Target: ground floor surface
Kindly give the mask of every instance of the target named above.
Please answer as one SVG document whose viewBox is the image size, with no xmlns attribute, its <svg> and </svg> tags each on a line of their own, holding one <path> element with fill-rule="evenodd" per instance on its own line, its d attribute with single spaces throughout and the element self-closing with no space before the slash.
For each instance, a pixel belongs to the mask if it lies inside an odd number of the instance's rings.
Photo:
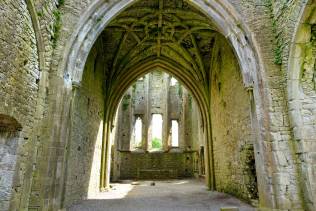
<svg viewBox="0 0 316 211">
<path fill-rule="evenodd" d="M 112 191 L 101 193 L 68 208 L 69 211 L 104 211 L 108 210 L 115 211 L 157 211 L 161 210 L 166 211 L 201 211 L 205 210 L 212 211 L 218 211 L 224 207 L 237 207 L 241 211 L 251 211 L 255 210 L 254 208 L 229 195 L 222 193 L 208 191 L 204 183 L 196 180 L 170 180 L 166 181 L 140 181 L 136 182 L 130 181 L 125 181 L 121 183 L 112 184 Z"/>
</svg>

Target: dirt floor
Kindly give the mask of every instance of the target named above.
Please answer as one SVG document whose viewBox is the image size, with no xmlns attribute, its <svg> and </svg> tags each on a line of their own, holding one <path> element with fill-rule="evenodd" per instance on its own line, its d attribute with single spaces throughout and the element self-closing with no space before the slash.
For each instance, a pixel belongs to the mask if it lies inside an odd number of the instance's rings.
<svg viewBox="0 0 316 211">
<path fill-rule="evenodd" d="M 156 211 L 160 210 L 173 211 L 201 211 L 205 210 L 218 211 L 222 208 L 236 207 L 241 211 L 251 211 L 255 210 L 254 208 L 229 195 L 221 193 L 208 191 L 202 182 L 195 180 L 172 180 L 168 181 L 154 181 L 142 181 L 136 182 L 128 181 L 112 184 L 112 191 L 101 193 L 91 199 L 86 200 L 69 208 L 68 211 L 105 211 L 109 210 L 114 211 Z"/>
</svg>

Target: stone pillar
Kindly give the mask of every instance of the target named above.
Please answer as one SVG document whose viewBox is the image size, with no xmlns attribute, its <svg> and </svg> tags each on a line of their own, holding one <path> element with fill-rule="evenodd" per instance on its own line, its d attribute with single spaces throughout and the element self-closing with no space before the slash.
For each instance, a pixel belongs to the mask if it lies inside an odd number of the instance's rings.
<svg viewBox="0 0 316 211">
<path fill-rule="evenodd" d="M 255 101 L 254 96 L 253 89 L 249 88 L 248 91 L 251 110 L 251 117 L 252 135 L 254 150 L 255 162 L 256 168 L 257 182 L 259 198 L 261 207 L 267 206 L 272 207 L 273 203 L 271 200 L 271 196 L 273 195 L 273 191 L 269 188 L 271 187 L 269 183 L 270 183 L 269 178 L 262 174 L 266 172 L 264 162 L 262 155 L 263 156 L 260 152 L 264 152 L 266 150 L 261 149 L 262 147 L 262 140 L 258 137 L 259 131 L 259 127 L 257 123 L 258 123 L 256 112 Z"/>
<path fill-rule="evenodd" d="M 109 120 L 106 109 L 105 107 L 104 123 L 103 128 L 102 151 L 101 164 L 101 179 L 100 183 L 101 191 L 104 191 L 108 189 L 109 188 L 110 178 L 110 172 L 111 152 L 111 146 L 110 139 L 111 127 L 111 123 Z"/>
<path fill-rule="evenodd" d="M 144 81 L 145 79 L 145 113 L 143 121 L 144 127 L 144 133 L 143 131 L 144 136 L 143 140 L 144 144 L 143 143 L 144 151 L 146 151 L 150 150 L 149 144 L 152 142 L 148 140 L 151 136 L 150 128 L 149 126 L 151 122 L 151 111 L 150 106 L 151 108 L 150 97 L 150 74 L 148 74 L 147 76 L 146 74 Z"/>
<path fill-rule="evenodd" d="M 121 108 L 122 115 L 121 122 L 122 126 L 120 129 L 120 149 L 124 151 L 129 151 L 131 148 L 130 144 L 132 131 L 133 127 L 133 121 L 132 102 L 132 97 L 131 92 L 129 89 L 126 94 L 124 96 L 121 103 Z M 130 98 L 127 97 L 129 94 Z"/>
<path fill-rule="evenodd" d="M 119 140 L 121 139 L 118 139 L 119 135 L 119 130 L 121 126 L 119 119 L 121 112 L 118 111 L 116 114 L 114 123 L 115 127 L 113 133 L 114 138 L 113 159 L 113 177 L 113 181 L 118 181 L 120 177 L 120 165 L 119 167 L 120 161 L 120 157 L 119 144 Z"/>
<path fill-rule="evenodd" d="M 134 97 L 131 89 L 129 89 L 128 92 L 131 97 L 130 97 L 128 110 L 129 116 L 129 134 L 126 140 L 127 142 L 129 152 L 131 149 L 132 151 L 132 143 L 133 145 L 135 144 L 134 129 L 136 120 L 134 110 L 133 99 Z"/>
<path fill-rule="evenodd" d="M 182 102 L 181 108 L 182 107 L 180 115 L 179 124 L 179 131 L 180 129 L 179 136 L 179 148 L 182 150 L 186 150 L 187 146 L 186 139 L 187 128 L 191 126 L 186 125 L 187 116 L 188 112 L 187 113 L 188 107 L 187 109 L 188 101 L 188 93 L 186 89 L 183 89 Z"/>
<path fill-rule="evenodd" d="M 164 73 L 163 88 L 162 93 L 166 95 L 164 96 L 163 101 L 163 124 L 162 131 L 162 150 L 164 151 L 168 151 L 169 146 L 168 142 L 169 134 L 169 127 L 170 123 L 169 114 L 169 91 L 170 77 L 169 75 Z"/>
<path fill-rule="evenodd" d="M 192 125 L 192 105 L 190 102 L 190 96 L 189 92 L 185 89 L 184 88 L 183 95 L 183 107 L 184 123 L 183 121 L 184 127 L 184 142 L 185 150 L 192 150 L 192 130 L 193 132 Z"/>
</svg>

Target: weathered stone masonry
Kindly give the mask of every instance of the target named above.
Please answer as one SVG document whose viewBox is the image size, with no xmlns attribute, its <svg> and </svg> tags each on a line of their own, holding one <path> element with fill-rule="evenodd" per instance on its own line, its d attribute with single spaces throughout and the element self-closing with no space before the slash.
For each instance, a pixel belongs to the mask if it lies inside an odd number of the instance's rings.
<svg viewBox="0 0 316 211">
<path fill-rule="evenodd" d="M 102 55 L 98 54 L 98 44 L 100 44 L 100 40 L 98 40 L 87 61 L 82 82 L 78 87 L 74 87 L 75 90 L 70 112 L 71 118 L 70 140 L 67 147 L 68 150 L 67 159 L 65 190 L 65 198 L 64 204 L 66 206 L 84 198 L 90 197 L 99 190 L 100 174 L 100 169 L 101 165 L 100 161 L 101 155 L 102 131 L 103 123 L 102 121 L 104 113 L 103 91 L 104 87 L 103 82 L 104 78 L 103 69 Z M 83 157 L 87 159 L 82 160 Z"/>
<path fill-rule="evenodd" d="M 198 156 L 200 147 L 204 147 L 204 139 L 198 139 L 199 135 L 202 136 L 200 127 L 193 127 L 194 124 L 198 124 L 201 120 L 201 116 L 193 98 L 183 86 L 178 82 L 172 83 L 173 78 L 167 74 L 155 69 L 140 79 L 128 89 L 123 98 L 118 110 L 117 121 L 117 130 L 115 135 L 112 166 L 113 170 L 112 180 L 125 179 L 159 179 L 182 178 L 203 175 L 204 169 L 199 169 L 198 166 L 201 162 Z M 161 149 L 156 149 L 152 147 L 152 130 L 157 126 L 152 124 L 152 114 L 162 114 L 162 131 Z M 139 117 L 142 122 L 142 132 L 141 143 L 139 146 L 135 146 L 134 134 L 135 124 Z M 178 145 L 173 147 L 172 143 L 172 121 L 178 121 Z"/>
<path fill-rule="evenodd" d="M 293 133 L 294 139 L 293 148 L 295 148 L 297 155 L 297 161 L 300 165 L 298 170 L 300 174 L 300 182 L 302 186 L 302 196 L 307 201 L 306 206 L 308 209 L 312 209 L 315 202 L 316 191 L 315 178 L 316 174 L 315 167 L 315 154 L 316 148 L 315 141 L 315 84 L 314 76 L 315 74 L 315 12 L 315 1 L 309 1 L 302 16 L 301 22 L 296 24 L 297 30 L 297 35 L 292 38 L 291 51 L 289 57 L 288 66 L 284 66 L 287 68 L 289 80 L 287 82 L 287 86 L 289 102 L 289 114 L 291 126 L 293 127 Z"/>
<path fill-rule="evenodd" d="M 37 140 L 34 131 L 37 127 L 37 116 L 36 112 L 39 95 L 39 80 L 40 76 L 38 56 L 37 43 L 30 14 L 24 1 L 2 1 L 0 11 L 1 15 L 0 56 L 0 84 L 1 88 L 0 97 L 0 114 L 8 116 L 15 119 L 21 126 L 21 131 L 16 136 L 16 143 L 8 143 L 15 140 L 5 140 L 8 145 L 15 145 L 12 153 L 1 156 L 1 163 L 8 159 L 12 162 L 9 170 L 6 166 L 1 166 L 1 176 L 0 183 L 1 197 L 0 210 L 7 210 L 11 203 L 10 209 L 25 209 L 29 198 L 32 174 L 32 160 L 36 153 L 34 150 Z M 7 183 L 12 184 L 11 187 L 5 187 Z M 1 122 L 5 118 L 1 115 Z"/>
<path fill-rule="evenodd" d="M 73 180 L 72 173 L 66 173 L 71 161 L 66 158 L 81 153 L 91 157 L 92 151 L 79 151 L 67 146 L 79 146 L 82 139 L 77 143 L 73 143 L 70 126 L 76 117 L 68 112 L 73 108 L 84 109 L 71 103 L 82 93 L 79 86 L 89 74 L 82 77 L 86 59 L 94 42 L 112 17 L 125 9 L 125 5 L 130 5 L 134 1 L 84 1 L 78 0 L 52 1 L 48 0 L 24 1 L 2 0 L 0 4 L 0 88 L 0 122 L 9 119 L 21 126 L 15 136 L 16 148 L 10 156 L 15 169 L 2 175 L 0 181 L 0 192 L 1 198 L 0 209 L 23 210 L 57 210 L 86 195 L 84 185 L 73 192 L 68 192 Z M 263 208 L 286 210 L 315 210 L 315 142 L 313 80 L 313 13 L 314 1 L 298 0 L 291 1 L 253 0 L 232 0 L 210 1 L 198 0 L 190 2 L 210 18 L 225 36 L 232 47 L 239 65 L 243 83 L 247 86 L 247 90 L 236 89 L 242 98 L 241 106 L 252 105 L 250 109 L 252 116 L 244 115 L 245 137 L 241 143 L 249 143 L 248 138 L 250 124 L 253 138 L 258 180 L 259 206 Z M 8 181 L 12 181 L 11 191 L 3 186 Z M 95 102 L 102 108 L 101 93 Z M 216 167 L 216 140 L 214 144 L 214 163 Z M 93 124 L 101 119 L 95 118 L 91 124 L 92 129 L 98 127 Z M 220 188 L 223 183 L 216 179 L 216 169 L 215 174 L 215 182 Z M 0 166 L 4 163 L 5 157 L 1 155 Z M 220 136 L 213 127 L 213 135 Z M 213 84 L 212 90 L 218 89 L 218 85 Z M 250 93 L 249 102 L 246 98 L 246 92 Z M 87 105 L 81 98 L 77 100 Z M 225 87 L 226 76 L 222 86 Z M 92 166 L 88 163 L 83 165 Z M 219 119 L 214 115 L 215 120 Z"/>
</svg>

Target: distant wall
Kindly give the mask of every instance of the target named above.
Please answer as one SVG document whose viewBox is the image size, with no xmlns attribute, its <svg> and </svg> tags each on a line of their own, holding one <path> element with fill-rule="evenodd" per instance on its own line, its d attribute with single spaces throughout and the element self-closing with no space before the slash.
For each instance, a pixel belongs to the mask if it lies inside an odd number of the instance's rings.
<svg viewBox="0 0 316 211">
<path fill-rule="evenodd" d="M 133 179 L 137 178 L 150 179 L 159 179 L 176 178 L 197 176 L 204 171 L 200 168 L 204 168 L 200 161 L 203 156 L 199 156 L 200 147 L 204 145 L 203 133 L 199 109 L 196 104 L 193 97 L 189 93 L 179 82 L 174 83 L 172 77 L 164 72 L 155 70 L 144 76 L 133 84 L 125 94 L 119 107 L 115 145 L 115 151 L 112 151 L 112 177 L 114 180 L 121 179 Z M 163 119 L 162 143 L 162 147 L 158 152 L 151 147 L 151 137 L 152 129 L 151 120 L 152 114 L 161 114 Z M 135 121 L 138 116 L 142 119 L 142 146 L 137 148 L 133 147 L 133 133 Z M 178 137 L 179 147 L 172 146 L 171 134 L 172 120 L 178 120 Z"/>
<path fill-rule="evenodd" d="M 193 177 L 193 160 L 196 152 L 172 153 L 155 152 L 153 153 L 142 153 L 124 152 L 120 152 L 119 157 L 121 165 L 120 168 L 121 168 L 120 179 L 172 179 L 189 177 Z"/>
</svg>

